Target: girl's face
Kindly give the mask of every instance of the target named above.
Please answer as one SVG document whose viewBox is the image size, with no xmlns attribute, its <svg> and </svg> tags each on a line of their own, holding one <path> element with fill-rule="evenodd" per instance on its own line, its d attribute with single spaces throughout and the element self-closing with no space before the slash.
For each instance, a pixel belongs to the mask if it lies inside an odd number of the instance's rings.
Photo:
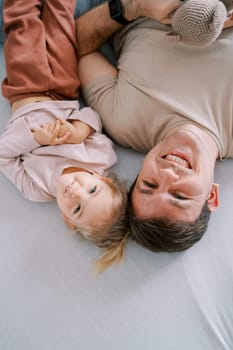
<svg viewBox="0 0 233 350">
<path fill-rule="evenodd" d="M 113 199 L 113 194 L 109 185 L 103 181 L 104 177 L 94 173 L 94 174 L 82 170 L 68 173 L 64 173 L 57 179 L 57 203 L 62 213 L 75 227 L 87 229 L 91 227 L 95 227 L 100 221 L 107 221 L 111 218 Z"/>
</svg>

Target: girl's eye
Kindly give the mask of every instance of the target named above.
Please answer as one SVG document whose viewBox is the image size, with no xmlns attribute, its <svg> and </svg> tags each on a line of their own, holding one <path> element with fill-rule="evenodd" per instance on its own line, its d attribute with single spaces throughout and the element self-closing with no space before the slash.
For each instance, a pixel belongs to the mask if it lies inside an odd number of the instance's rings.
<svg viewBox="0 0 233 350">
<path fill-rule="evenodd" d="M 95 193 L 97 188 L 96 184 L 95 186 L 94 186 L 90 189 L 89 193 Z"/>
<path fill-rule="evenodd" d="M 80 211 L 81 207 L 81 205 L 79 205 L 75 208 L 74 213 L 75 214 L 76 214 Z"/>
</svg>

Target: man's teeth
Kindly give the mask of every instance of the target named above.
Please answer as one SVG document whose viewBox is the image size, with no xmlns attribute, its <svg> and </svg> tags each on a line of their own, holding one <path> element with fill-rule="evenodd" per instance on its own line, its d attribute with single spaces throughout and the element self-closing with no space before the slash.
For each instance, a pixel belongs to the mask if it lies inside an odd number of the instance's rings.
<svg viewBox="0 0 233 350">
<path fill-rule="evenodd" d="M 165 159 L 171 161 L 175 162 L 179 164 L 184 167 L 189 168 L 190 168 L 189 162 L 184 159 L 183 159 L 178 156 L 169 154 L 169 155 L 166 156 Z"/>
</svg>

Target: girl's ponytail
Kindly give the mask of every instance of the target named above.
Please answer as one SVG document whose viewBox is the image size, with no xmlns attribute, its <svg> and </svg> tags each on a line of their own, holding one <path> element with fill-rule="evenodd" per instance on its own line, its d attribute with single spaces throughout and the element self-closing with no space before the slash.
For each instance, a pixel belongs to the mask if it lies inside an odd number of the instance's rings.
<svg viewBox="0 0 233 350">
<path fill-rule="evenodd" d="M 107 269 L 109 267 L 114 264 L 120 263 L 124 259 L 126 247 L 127 240 L 130 234 L 128 231 L 127 233 L 123 235 L 125 236 L 119 240 L 116 240 L 116 236 L 112 243 L 110 238 L 107 242 L 106 241 L 107 245 L 108 246 L 104 247 L 104 243 L 100 245 L 105 248 L 103 252 L 99 258 L 99 259 L 95 261 L 95 265 L 94 266 L 96 273 L 101 273 Z"/>
</svg>

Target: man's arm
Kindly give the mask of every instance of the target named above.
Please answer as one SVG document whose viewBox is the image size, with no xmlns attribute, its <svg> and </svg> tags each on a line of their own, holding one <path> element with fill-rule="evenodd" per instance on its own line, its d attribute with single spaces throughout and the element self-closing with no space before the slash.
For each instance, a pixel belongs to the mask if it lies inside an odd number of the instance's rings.
<svg viewBox="0 0 233 350">
<path fill-rule="evenodd" d="M 112 35 L 123 27 L 123 26 L 111 18 L 110 15 L 108 2 L 105 2 L 80 16 L 76 21 L 78 44 L 80 57 L 97 49 L 109 39 Z M 123 8 L 123 14 L 125 19 L 131 21 L 139 17 L 148 17 L 156 20 L 161 21 L 179 6 L 181 0 L 121 0 Z"/>
<path fill-rule="evenodd" d="M 89 84 L 100 77 L 117 78 L 118 74 L 118 72 L 117 68 L 112 65 L 103 55 L 103 54 L 98 51 L 97 51 L 90 53 L 80 58 L 79 67 L 79 76 L 81 84 L 83 88 L 87 87 Z"/>
<path fill-rule="evenodd" d="M 123 27 L 122 25 L 111 18 L 109 12 L 108 1 L 94 8 L 77 18 L 76 23 L 77 32 L 77 36 L 79 51 L 79 55 L 82 56 L 93 51 L 97 49 L 109 39 L 112 35 Z"/>
</svg>

